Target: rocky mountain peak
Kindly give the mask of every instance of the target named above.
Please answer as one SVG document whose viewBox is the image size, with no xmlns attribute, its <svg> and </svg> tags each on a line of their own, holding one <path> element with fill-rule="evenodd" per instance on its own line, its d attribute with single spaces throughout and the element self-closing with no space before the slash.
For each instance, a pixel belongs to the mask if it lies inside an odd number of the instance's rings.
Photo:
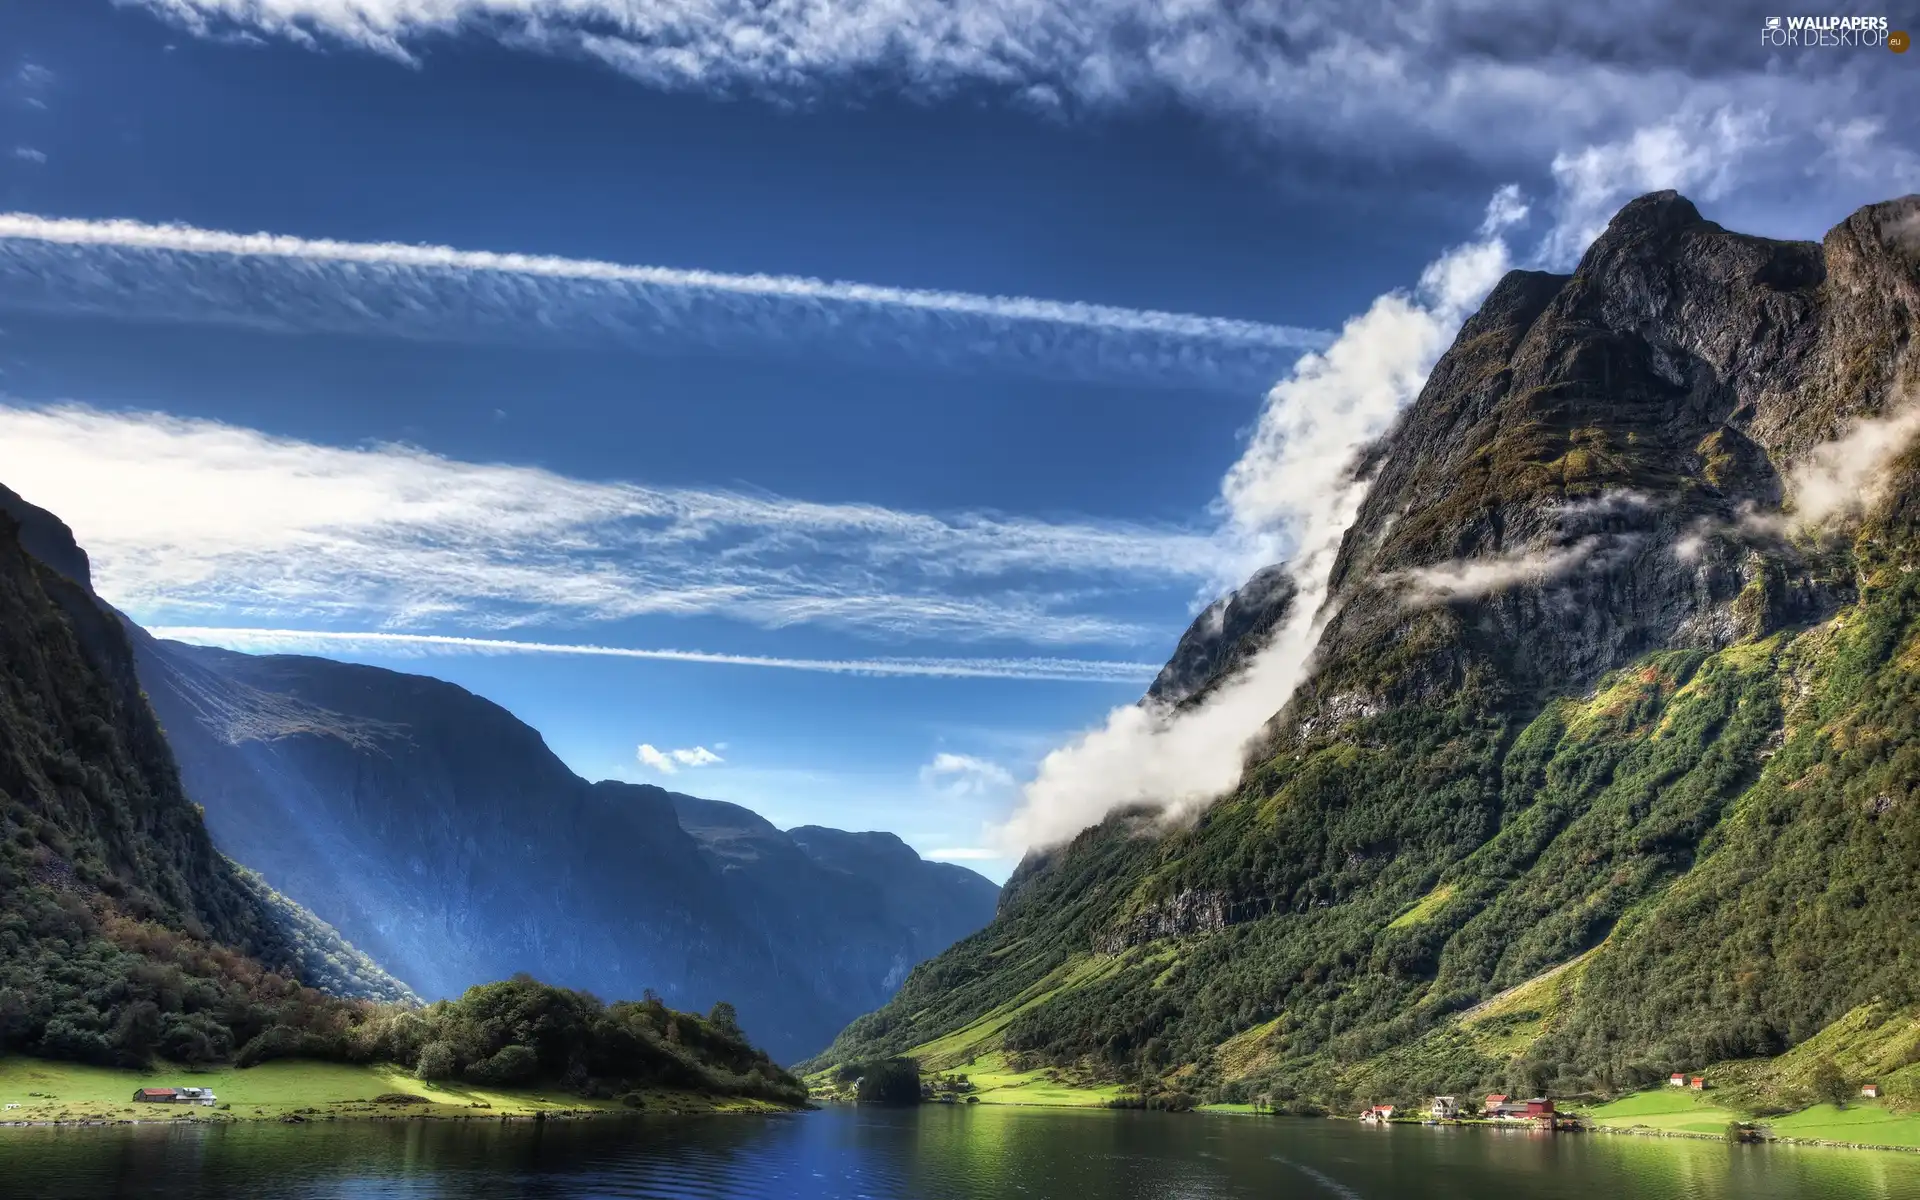
<svg viewBox="0 0 1920 1200">
<path fill-rule="evenodd" d="M 1333 572 L 1340 607 L 1324 636 L 1319 671 L 1295 704 L 1303 715 L 1339 696 L 1391 703 L 1458 688 L 1473 676 L 1516 698 L 1582 686 L 1638 654 L 1664 645 L 1720 646 L 1759 627 L 1806 619 L 1848 595 L 1851 580 L 1748 535 L 1741 514 L 1779 509 L 1793 464 L 1860 418 L 1883 413 L 1915 387 L 1920 368 L 1909 352 L 1920 306 L 1915 247 L 1920 244 L 1920 197 L 1861 209 L 1819 243 L 1757 238 L 1724 230 L 1676 192 L 1659 192 L 1626 204 L 1569 277 L 1517 271 L 1504 278 L 1461 332 L 1379 455 L 1376 478 Z M 1768 601 L 1735 603 L 1757 586 Z"/>
</svg>

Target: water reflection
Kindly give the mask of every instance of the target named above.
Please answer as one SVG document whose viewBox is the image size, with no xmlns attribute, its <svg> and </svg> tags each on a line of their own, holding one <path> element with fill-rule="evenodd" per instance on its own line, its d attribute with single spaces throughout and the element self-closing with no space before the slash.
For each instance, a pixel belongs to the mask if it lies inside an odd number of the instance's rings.
<svg viewBox="0 0 1920 1200">
<path fill-rule="evenodd" d="M 1920 1197 L 1920 1156 L 1601 1135 L 1540 1136 L 1484 1130 L 1411 1127 L 1368 1129 L 1342 1122 L 1118 1112 L 940 1106 L 905 1111 L 837 1110 L 782 1117 L 658 1118 L 546 1124 L 382 1122 L 206 1127 L 0 1130 L 0 1194 L 37 1200 L 118 1196 L 290 1200 L 326 1197 L 398 1197 L 440 1200 L 497 1200 L 504 1196 L 581 1200 L 1001 1200 L 1223 1200 L 1246 1197 L 1340 1200 L 1482 1200 L 1497 1195 L 1542 1200 L 1827 1200 Z"/>
</svg>

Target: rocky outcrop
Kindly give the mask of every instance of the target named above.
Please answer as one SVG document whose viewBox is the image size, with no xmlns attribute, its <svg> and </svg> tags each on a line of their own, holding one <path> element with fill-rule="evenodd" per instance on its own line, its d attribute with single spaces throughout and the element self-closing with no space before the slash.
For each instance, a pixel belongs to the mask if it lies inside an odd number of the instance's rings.
<svg viewBox="0 0 1920 1200">
<path fill-rule="evenodd" d="M 1217 932 L 1247 916 L 1235 911 L 1236 905 L 1224 891 L 1189 889 L 1136 913 L 1099 934 L 1093 948 L 1100 954 L 1118 954 L 1128 948 L 1163 939 Z"/>
<path fill-rule="evenodd" d="M 1170 658 L 1148 689 L 1147 700 L 1176 706 L 1192 701 L 1243 666 L 1266 642 L 1291 609 L 1297 587 L 1283 563 L 1261 569 L 1237 590 L 1209 605 L 1183 634 Z"/>
</svg>

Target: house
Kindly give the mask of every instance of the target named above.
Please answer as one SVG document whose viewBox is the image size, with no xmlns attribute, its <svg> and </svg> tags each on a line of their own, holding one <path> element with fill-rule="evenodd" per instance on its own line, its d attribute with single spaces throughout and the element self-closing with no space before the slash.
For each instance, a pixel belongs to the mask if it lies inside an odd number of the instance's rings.
<svg viewBox="0 0 1920 1200">
<path fill-rule="evenodd" d="M 1669 1076 L 1669 1086 L 1678 1087 L 1685 1087 L 1687 1083 L 1687 1078 L 1683 1073 L 1675 1072 Z"/>
<path fill-rule="evenodd" d="M 1483 1114 L 1490 1117 L 1497 1116 L 1500 1110 L 1507 1102 L 1509 1098 L 1504 1094 L 1488 1094 L 1485 1099 L 1483 1106 Z"/>
<path fill-rule="evenodd" d="M 1449 1095 L 1433 1097 L 1430 1106 L 1430 1114 L 1432 1118 L 1449 1120 L 1458 1118 L 1460 1114 L 1456 1097 Z"/>
<path fill-rule="evenodd" d="M 1880 1090 L 1877 1084 L 1873 1083 L 1866 1083 L 1861 1088 L 1861 1096 L 1868 1098 L 1878 1098 L 1880 1095 Z"/>
<path fill-rule="evenodd" d="M 1690 1082 L 1691 1090 L 1698 1091 L 1703 1091 L 1706 1087 L 1705 1077 L 1696 1075 L 1691 1077 Z"/>
<path fill-rule="evenodd" d="M 1524 1101 L 1522 1114 L 1525 1118 L 1534 1119 L 1551 1119 L 1555 1113 L 1554 1101 L 1543 1097 Z"/>
<path fill-rule="evenodd" d="M 1374 1105 L 1363 1111 L 1360 1118 L 1363 1123 L 1370 1123 L 1385 1124 L 1391 1119 L 1396 1107 L 1392 1105 Z"/>
<path fill-rule="evenodd" d="M 133 1095 L 134 1102 L 192 1104 L 209 1107 L 215 1105 L 216 1097 L 212 1089 L 197 1087 L 165 1088 L 138 1088 Z"/>
</svg>

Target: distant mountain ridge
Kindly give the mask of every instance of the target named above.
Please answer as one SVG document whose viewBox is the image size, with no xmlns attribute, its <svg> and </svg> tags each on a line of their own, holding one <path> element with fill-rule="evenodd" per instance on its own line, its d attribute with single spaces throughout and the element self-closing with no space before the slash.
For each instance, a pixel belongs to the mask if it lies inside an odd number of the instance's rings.
<svg viewBox="0 0 1920 1200">
<path fill-rule="evenodd" d="M 304 656 L 255 656 L 155 639 L 128 623 L 142 680 L 162 720 L 187 784 L 221 847 L 331 922 L 424 996 L 441 996 L 518 971 L 613 998 L 652 989 L 676 1007 L 699 1009 L 726 998 L 752 1036 L 784 1062 L 820 1048 L 845 1021 L 885 1000 L 910 966 L 988 921 L 998 888 L 970 871 L 925 862 L 894 840 L 919 869 L 900 863 L 937 918 L 900 902 L 901 874 L 822 866 L 789 836 L 745 809 L 614 780 L 590 784 L 571 773 L 533 730 L 496 705 L 442 680 Z"/>
</svg>

